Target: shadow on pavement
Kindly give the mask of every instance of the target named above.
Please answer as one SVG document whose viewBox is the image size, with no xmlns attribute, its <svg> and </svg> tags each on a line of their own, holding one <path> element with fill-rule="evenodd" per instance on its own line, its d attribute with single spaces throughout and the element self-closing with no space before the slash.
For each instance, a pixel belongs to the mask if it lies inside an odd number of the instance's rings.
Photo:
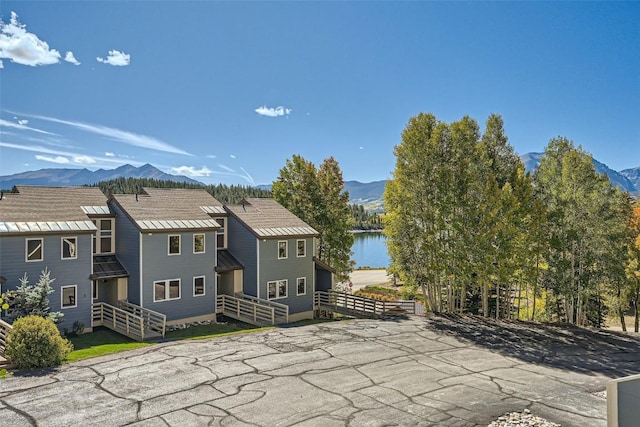
<svg viewBox="0 0 640 427">
<path fill-rule="evenodd" d="M 568 324 L 548 324 L 488 319 L 478 316 L 440 315 L 430 315 L 426 320 L 429 329 L 497 352 L 505 356 L 519 359 L 523 361 L 586 374 L 600 373 L 612 377 L 619 377 L 640 373 L 640 337 L 627 335 L 620 332 L 587 329 Z"/>
</svg>

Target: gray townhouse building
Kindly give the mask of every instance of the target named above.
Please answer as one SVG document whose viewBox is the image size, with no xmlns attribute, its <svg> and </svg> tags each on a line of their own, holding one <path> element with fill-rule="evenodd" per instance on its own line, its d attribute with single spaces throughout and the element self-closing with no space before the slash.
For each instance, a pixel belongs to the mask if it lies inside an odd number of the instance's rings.
<svg viewBox="0 0 640 427">
<path fill-rule="evenodd" d="M 313 317 L 313 295 L 315 290 L 327 290 L 333 287 L 333 270 L 314 257 L 316 230 L 271 199 L 246 199 L 236 205 L 225 206 L 203 189 L 165 189 L 145 188 L 135 195 L 114 194 L 107 197 L 96 187 L 45 187 L 17 186 L 0 198 L 0 280 L 3 292 L 18 287 L 20 278 L 26 273 L 31 283 L 36 282 L 42 270 L 48 269 L 55 280 L 50 301 L 51 309 L 65 314 L 59 328 L 71 328 L 75 321 L 82 323 L 87 330 L 100 325 L 109 327 L 137 339 L 145 339 L 164 332 L 165 325 L 215 319 L 219 314 L 256 324 L 275 323 Z"/>
</svg>

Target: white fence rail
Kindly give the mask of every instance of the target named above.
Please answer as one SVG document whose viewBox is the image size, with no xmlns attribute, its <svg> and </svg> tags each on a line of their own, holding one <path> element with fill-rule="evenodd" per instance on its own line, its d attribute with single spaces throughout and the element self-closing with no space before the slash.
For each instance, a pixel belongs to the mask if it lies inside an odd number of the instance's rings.
<svg viewBox="0 0 640 427">
<path fill-rule="evenodd" d="M 166 315 L 161 313 L 132 304 L 125 300 L 118 301 L 118 308 L 130 313 L 135 316 L 142 317 L 144 324 L 144 328 L 150 330 L 154 331 L 163 336 L 165 335 L 166 325 Z"/>
<path fill-rule="evenodd" d="M 340 312 L 350 312 L 356 314 L 373 317 L 390 315 L 395 314 L 410 314 L 414 315 L 423 313 L 422 306 L 412 300 L 406 301 L 402 300 L 392 301 L 383 301 L 336 291 L 318 291 L 314 293 L 314 306 L 316 309 L 327 308 Z"/>
<path fill-rule="evenodd" d="M 260 326 L 263 325 L 272 325 L 276 324 L 276 315 L 275 308 L 254 302 L 228 295 L 217 295 L 216 313 L 248 323 Z"/>
<path fill-rule="evenodd" d="M 260 305 L 272 307 L 274 310 L 276 319 L 276 323 L 282 320 L 283 323 L 288 323 L 289 313 L 289 306 L 279 303 L 259 298 L 249 295 L 241 293 L 237 293 L 236 297 L 253 302 Z"/>
</svg>

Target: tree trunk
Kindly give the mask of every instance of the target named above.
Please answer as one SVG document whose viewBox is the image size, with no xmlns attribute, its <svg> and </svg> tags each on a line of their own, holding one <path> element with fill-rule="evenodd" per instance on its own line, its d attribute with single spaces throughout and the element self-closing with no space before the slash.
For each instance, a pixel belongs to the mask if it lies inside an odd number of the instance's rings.
<svg viewBox="0 0 640 427">
<path fill-rule="evenodd" d="M 482 294 L 483 316 L 485 318 L 489 317 L 488 302 L 488 286 L 486 282 L 483 282 Z"/>
<path fill-rule="evenodd" d="M 626 322 L 625 319 L 623 310 L 620 308 L 619 307 L 618 312 L 621 324 L 622 330 L 623 332 L 627 332 Z"/>
</svg>

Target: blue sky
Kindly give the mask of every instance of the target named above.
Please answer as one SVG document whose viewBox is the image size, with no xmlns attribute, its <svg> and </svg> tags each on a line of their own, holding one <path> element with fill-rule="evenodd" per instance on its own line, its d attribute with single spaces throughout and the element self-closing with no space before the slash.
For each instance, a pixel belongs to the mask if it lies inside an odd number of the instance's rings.
<svg viewBox="0 0 640 427">
<path fill-rule="evenodd" d="M 640 165 L 640 2 L 209 2 L 138 1 L 106 2 L 44 2 L 3 0 L 0 4 L 0 176 L 48 167 L 113 168 L 123 164 L 152 164 L 169 173 L 187 175 L 206 183 L 266 184 L 274 180 L 287 159 L 296 153 L 318 164 L 326 157 L 335 156 L 346 180 L 372 181 L 389 178 L 395 163 L 393 151 L 410 116 L 429 111 L 447 123 L 469 114 L 483 126 L 490 113 L 502 114 L 510 141 L 518 153 L 542 151 L 552 136 L 567 136 L 616 171 Z"/>
</svg>

